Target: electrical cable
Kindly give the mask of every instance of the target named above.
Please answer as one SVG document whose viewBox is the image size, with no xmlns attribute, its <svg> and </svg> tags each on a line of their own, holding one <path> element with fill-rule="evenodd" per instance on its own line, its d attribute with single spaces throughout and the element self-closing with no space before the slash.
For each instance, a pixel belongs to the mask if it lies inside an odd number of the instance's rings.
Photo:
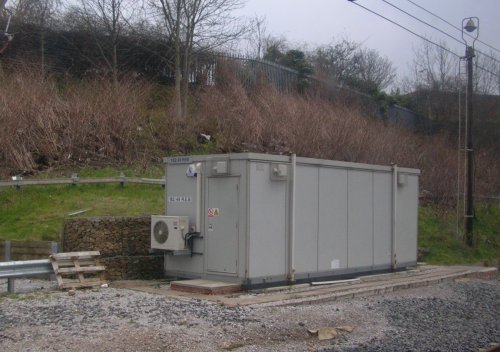
<svg viewBox="0 0 500 352">
<path fill-rule="evenodd" d="M 428 13 L 446 23 L 455 29 L 461 32 L 462 32 L 462 29 L 453 24 L 445 19 L 434 13 L 426 9 L 420 5 L 411 0 L 406 0 L 415 6 Z M 478 42 L 498 52 L 500 52 L 500 50 L 485 42 L 479 39 L 477 39 Z M 474 39 L 475 38 L 471 35 L 467 33 L 465 33 L 467 36 Z"/>
<path fill-rule="evenodd" d="M 460 55 L 457 54 L 451 50 L 437 43 L 436 43 L 422 35 L 421 35 L 398 23 L 362 5 L 354 1 L 349 1 L 352 3 L 379 17 L 380 17 L 395 25 L 416 36 L 434 45 L 439 47 L 443 50 L 455 56 L 460 58 Z"/>
<path fill-rule="evenodd" d="M 203 237 L 200 232 L 189 232 L 184 235 L 186 236 L 182 236 L 186 244 L 186 245 L 189 249 L 190 254 L 191 258 L 194 254 L 202 254 L 200 253 L 196 253 L 192 250 L 194 250 L 194 238 L 203 238 Z"/>
<path fill-rule="evenodd" d="M 497 77 L 498 78 L 500 78 L 500 74 L 495 73 L 483 67 L 476 64 L 475 63 L 475 68 L 483 70 L 485 72 Z"/>
<path fill-rule="evenodd" d="M 400 11 L 422 23 L 436 30 L 450 38 L 460 43 L 460 45 L 464 43 L 460 40 L 454 37 L 448 33 L 442 30 L 423 20 L 422 20 L 408 12 L 393 4 L 386 0 L 382 0 L 383 2 Z"/>
<path fill-rule="evenodd" d="M 354 1 L 348 0 L 352 3 L 379 17 L 380 17 L 395 25 L 416 36 L 431 44 L 432 44 L 453 55 L 458 58 L 462 57 L 444 46 L 437 43 L 419 34 L 400 24 L 395 21 L 388 18 Z M 500 74 L 495 73 L 481 66 L 476 66 L 476 68 L 480 69 L 492 75 L 500 78 Z"/>
<path fill-rule="evenodd" d="M 450 34 L 427 22 L 417 17 L 386 0 L 381 0 L 385 3 L 416 20 L 434 29 L 452 39 L 460 44 L 464 44 L 464 42 L 456 38 Z M 478 53 L 479 53 L 484 56 L 499 63 L 500 63 L 500 60 L 499 60 L 494 57 L 484 53 L 477 49 L 474 50 Z"/>
</svg>

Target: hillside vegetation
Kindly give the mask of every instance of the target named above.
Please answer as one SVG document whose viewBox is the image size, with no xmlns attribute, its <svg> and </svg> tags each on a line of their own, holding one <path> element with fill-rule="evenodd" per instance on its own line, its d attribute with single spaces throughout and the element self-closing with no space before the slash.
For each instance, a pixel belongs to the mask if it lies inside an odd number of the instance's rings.
<svg viewBox="0 0 500 352">
<path fill-rule="evenodd" d="M 218 85 L 200 88 L 191 95 L 189 118 L 180 120 L 174 118 L 169 106 L 170 91 L 167 87 L 140 80 L 122 80 L 118 84 L 102 79 L 76 81 L 69 79 L 47 77 L 30 70 L 4 73 L 0 90 L 0 161 L 2 177 L 15 174 L 29 175 L 47 169 L 82 166 L 89 164 L 112 164 L 158 165 L 164 155 L 203 153 L 252 151 L 275 153 L 295 153 L 302 156 L 378 164 L 396 163 L 401 166 L 422 169 L 421 190 L 426 190 L 426 200 L 444 204 L 454 202 L 456 191 L 457 150 L 455 145 L 444 135 L 421 135 L 369 116 L 359 104 L 338 99 L 324 99 L 320 97 L 280 92 L 265 84 L 245 88 L 230 71 L 219 77 Z M 476 192 L 485 195 L 500 194 L 500 161 L 494 153 L 482 149 L 476 156 Z M 200 132 L 212 135 L 213 141 L 201 145 L 196 139 Z"/>
</svg>

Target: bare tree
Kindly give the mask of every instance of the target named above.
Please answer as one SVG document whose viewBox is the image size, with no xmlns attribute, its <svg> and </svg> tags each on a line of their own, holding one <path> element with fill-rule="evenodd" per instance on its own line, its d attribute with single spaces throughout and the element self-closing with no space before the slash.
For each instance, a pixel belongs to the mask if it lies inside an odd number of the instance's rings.
<svg viewBox="0 0 500 352">
<path fill-rule="evenodd" d="M 124 24 L 132 13 L 131 7 L 132 2 L 125 0 L 81 0 L 81 16 L 89 30 L 94 37 L 97 46 L 109 70 L 112 74 L 113 79 L 116 84 L 118 77 L 118 50 L 120 42 L 120 37 L 124 28 Z M 125 8 L 128 10 L 124 13 Z"/>
<path fill-rule="evenodd" d="M 441 91 L 456 92 L 465 85 L 465 75 L 466 71 L 464 65 L 459 69 L 460 61 L 448 51 L 445 42 L 439 42 L 441 48 L 425 41 L 422 45 L 414 50 L 414 57 L 411 66 L 412 72 L 410 77 L 406 78 L 405 83 L 405 90 L 410 91 L 422 89 L 437 91 Z M 480 94 L 495 94 L 500 93 L 498 77 L 490 73 L 500 73 L 500 63 L 493 52 L 487 56 L 477 53 L 474 59 L 474 92 Z"/>
<path fill-rule="evenodd" d="M 241 37 L 246 32 L 246 27 L 233 15 L 233 11 L 239 8 L 244 4 L 244 0 L 149 0 L 150 5 L 162 15 L 164 25 L 173 44 L 173 57 L 175 77 L 175 85 L 174 104 L 177 118 L 187 118 L 187 112 L 189 84 L 189 72 L 194 50 L 204 50 L 219 47 Z"/>
<path fill-rule="evenodd" d="M 459 88 L 458 65 L 458 60 L 448 51 L 434 45 L 425 40 L 420 47 L 414 49 L 414 57 L 411 65 L 412 73 L 409 79 L 411 89 L 422 89 L 444 91 L 455 91 Z M 443 48 L 447 48 L 444 42 L 439 43 Z"/>
<path fill-rule="evenodd" d="M 500 94 L 500 62 L 494 52 L 490 52 L 487 56 L 477 53 L 474 62 L 474 74 L 473 78 L 474 92 L 482 94 Z M 496 77 L 494 74 L 491 73 L 496 73 Z"/>
<path fill-rule="evenodd" d="M 424 41 L 421 46 L 413 50 L 415 54 L 411 67 L 411 75 L 403 80 L 403 89 L 405 93 L 412 93 L 407 96 L 412 109 L 434 123 L 433 128 L 447 128 L 453 133 L 456 129 L 456 121 L 460 117 L 459 102 L 463 103 L 459 96 L 464 96 L 467 77 L 465 60 L 461 60 L 450 52 L 444 43 L 440 42 L 440 47 Z M 483 126 L 494 123 L 498 109 L 496 97 L 487 96 L 498 93 L 498 77 L 493 74 L 500 71 L 500 66 L 493 53 L 491 55 L 493 59 L 477 53 L 474 59 L 473 82 L 474 96 L 470 98 L 474 106 L 474 117 L 478 122 L 475 126 Z M 481 143 L 491 138 L 488 132 L 484 129 L 478 129 L 473 132 L 481 138 L 476 139 Z"/>
<path fill-rule="evenodd" d="M 351 77 L 355 76 L 358 65 L 356 61 L 356 53 L 360 46 L 356 43 L 345 38 L 337 42 L 319 47 L 310 55 L 315 68 L 315 72 L 324 78 L 328 78 L 333 79 L 340 83 L 347 82 Z"/>
<path fill-rule="evenodd" d="M 17 0 L 11 2 L 16 16 L 16 20 L 22 22 L 35 24 L 40 29 L 40 48 L 41 68 L 42 72 L 45 72 L 46 61 L 45 48 L 45 36 L 46 28 L 51 25 L 58 11 L 61 4 L 61 0 Z"/>
<path fill-rule="evenodd" d="M 183 18 L 182 8 L 183 0 L 151 0 L 151 5 L 160 12 L 163 16 L 164 25 L 168 35 L 173 44 L 173 56 L 175 76 L 175 80 L 174 97 L 173 97 L 175 113 L 177 118 L 182 118 L 183 112 L 181 98 L 181 83 L 182 79 L 181 64 L 181 29 Z"/>
<path fill-rule="evenodd" d="M 250 24 L 247 38 L 249 45 L 249 55 L 257 59 L 262 59 L 263 57 L 266 44 L 270 39 L 270 35 L 267 33 L 267 29 L 266 20 L 265 16 L 259 16 L 255 15 L 250 21 Z"/>
<path fill-rule="evenodd" d="M 354 60 L 358 63 L 358 79 L 362 84 L 369 85 L 372 90 L 379 91 L 389 87 L 393 83 L 396 76 L 395 69 L 389 59 L 380 56 L 380 55 L 377 51 L 370 49 L 359 50 L 357 54 L 358 59 Z"/>
<path fill-rule="evenodd" d="M 286 51 L 290 50 L 289 44 L 285 37 L 277 37 L 269 35 L 264 38 L 263 43 L 263 59 L 271 62 L 280 63 L 284 56 Z"/>
<path fill-rule="evenodd" d="M 360 44 L 345 38 L 337 42 L 317 48 L 314 52 L 310 54 L 310 59 L 313 63 L 316 73 L 324 79 L 331 79 L 338 82 L 369 93 L 375 93 L 384 89 L 392 84 L 396 76 L 395 70 L 389 59 L 382 57 L 376 50 L 362 48 Z"/>
</svg>

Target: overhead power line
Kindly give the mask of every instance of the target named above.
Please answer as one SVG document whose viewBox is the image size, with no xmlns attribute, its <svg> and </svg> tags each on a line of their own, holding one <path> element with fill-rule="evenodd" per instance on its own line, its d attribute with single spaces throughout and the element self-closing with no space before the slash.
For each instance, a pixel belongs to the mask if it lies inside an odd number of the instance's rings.
<svg viewBox="0 0 500 352">
<path fill-rule="evenodd" d="M 437 43 L 436 43 L 422 35 L 419 34 L 400 24 L 364 6 L 354 1 L 350 0 L 348 0 L 352 3 L 379 17 L 380 17 L 395 25 L 416 36 L 432 44 L 437 46 L 453 55 L 457 57 L 461 56 L 457 54 L 451 50 Z"/>
<path fill-rule="evenodd" d="M 452 39 L 460 44 L 465 44 L 461 40 L 456 38 L 452 35 L 429 23 L 421 19 L 406 11 L 386 0 L 381 0 L 385 3 L 416 20 L 434 29 Z M 494 57 L 480 51 L 481 50 L 475 49 L 476 52 L 479 53 L 484 56 L 499 63 L 500 63 L 500 61 Z"/>
<path fill-rule="evenodd" d="M 500 78 L 500 74 L 496 73 L 493 72 L 483 67 L 478 65 L 474 65 L 475 67 L 475 68 L 483 70 L 485 72 L 497 77 L 498 78 Z"/>
<path fill-rule="evenodd" d="M 424 36 L 417 33 L 395 21 L 362 5 L 361 5 L 354 0 L 347 0 L 350 2 L 377 16 L 382 18 L 387 21 L 397 26 L 414 35 L 431 44 L 436 46 L 449 53 L 457 57 L 458 58 L 462 58 L 460 55 L 442 45 L 435 42 L 429 39 Z M 500 77 L 500 75 L 489 70 L 481 66 L 477 65 L 475 67 L 497 77 Z"/>
<path fill-rule="evenodd" d="M 411 0 L 406 0 L 415 6 L 435 17 L 446 23 L 455 29 L 461 32 L 462 32 L 462 29 L 438 15 L 426 9 L 420 5 Z M 476 40 L 480 43 L 481 43 L 486 46 L 495 51 L 500 52 L 500 50 L 485 42 L 479 39 Z M 474 39 L 475 38 L 471 35 L 467 33 L 465 33 L 467 36 Z"/>
</svg>

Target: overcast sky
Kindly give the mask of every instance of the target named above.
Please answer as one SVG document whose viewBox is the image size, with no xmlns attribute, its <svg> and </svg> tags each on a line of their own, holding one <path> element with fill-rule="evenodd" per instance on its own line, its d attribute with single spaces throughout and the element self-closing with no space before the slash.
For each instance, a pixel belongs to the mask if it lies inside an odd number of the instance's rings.
<svg viewBox="0 0 500 352">
<path fill-rule="evenodd" d="M 301 46 L 307 44 L 310 48 L 331 42 L 333 37 L 338 39 L 346 37 L 357 42 L 362 42 L 366 47 L 375 49 L 392 61 L 397 68 L 399 76 L 406 75 L 413 56 L 413 47 L 421 45 L 422 40 L 394 25 L 346 0 L 247 0 L 246 5 L 240 12 L 245 16 L 266 16 L 268 33 L 277 36 L 284 36 L 292 43 Z M 410 0 L 461 28 L 462 18 L 473 16 L 479 17 L 480 21 L 479 39 L 495 47 L 500 50 L 500 0 Z M 356 0 L 359 4 L 398 22 L 414 31 L 435 41 L 444 40 L 453 51 L 460 55 L 464 55 L 464 46 L 408 16 L 380 0 Z M 407 0 L 386 0 L 419 18 L 461 39 L 461 33 L 438 19 L 419 9 Z M 475 47 L 488 54 L 491 50 L 478 42 Z M 500 54 L 496 52 L 498 58 Z"/>
</svg>

